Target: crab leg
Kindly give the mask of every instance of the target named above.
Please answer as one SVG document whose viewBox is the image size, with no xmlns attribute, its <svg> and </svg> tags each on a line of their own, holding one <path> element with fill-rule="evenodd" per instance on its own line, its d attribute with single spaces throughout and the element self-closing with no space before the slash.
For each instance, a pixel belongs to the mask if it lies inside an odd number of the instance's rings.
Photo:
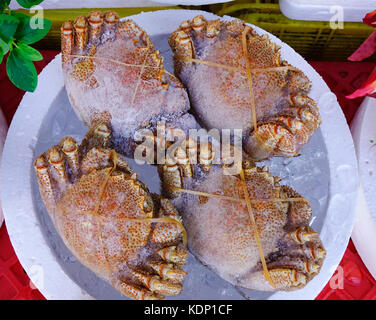
<svg viewBox="0 0 376 320">
<path fill-rule="evenodd" d="M 191 163 L 190 165 L 190 161 L 189 157 L 184 149 L 179 147 L 176 150 L 175 156 L 177 161 L 177 165 L 181 167 L 182 168 L 182 172 L 184 177 L 192 177 L 193 175 L 193 169 Z"/>
<path fill-rule="evenodd" d="M 154 293 L 146 289 L 137 287 L 126 282 L 120 281 L 121 280 L 116 280 L 112 282 L 112 284 L 119 292 L 126 296 L 130 297 L 131 299 L 138 300 L 162 300 L 163 296 Z"/>
<path fill-rule="evenodd" d="M 111 130 L 109 129 L 107 125 L 102 123 L 94 128 L 92 135 L 93 138 L 98 140 L 97 144 L 98 143 L 104 147 L 108 147 L 110 134 L 111 134 Z"/>
<path fill-rule="evenodd" d="M 284 267 L 277 267 L 275 268 L 270 268 L 269 273 L 275 287 L 272 287 L 271 285 L 265 278 L 263 271 L 256 271 L 248 275 L 243 279 L 241 280 L 243 284 L 252 284 L 251 286 L 253 290 L 273 291 L 278 290 L 287 290 L 296 289 L 305 286 L 308 280 L 306 275 L 304 273 L 300 272 L 294 268 Z"/>
<path fill-rule="evenodd" d="M 286 267 L 288 267 L 297 270 L 297 271 L 302 273 L 309 277 L 311 277 L 315 275 L 319 272 L 320 268 L 320 265 L 314 261 L 308 259 L 304 257 L 296 256 L 286 255 L 275 261 L 268 264 L 269 268 L 272 269 L 280 268 L 281 266 Z"/>
<path fill-rule="evenodd" d="M 47 159 L 49 163 L 51 166 L 51 170 L 53 179 L 57 182 L 62 189 L 63 189 L 68 182 L 68 176 L 66 171 L 64 158 L 59 149 L 57 146 L 52 146 L 47 152 Z"/>
<path fill-rule="evenodd" d="M 326 251 L 321 247 L 323 246 L 316 246 L 316 244 L 312 244 L 314 245 L 307 245 L 303 247 L 298 247 L 295 249 L 293 249 L 289 252 L 293 255 L 301 255 L 305 256 L 310 260 L 318 261 L 322 261 L 325 257 L 326 255 Z"/>
<path fill-rule="evenodd" d="M 60 145 L 61 149 L 64 154 L 68 164 L 69 168 L 71 169 L 73 178 L 74 178 L 78 175 L 79 171 L 79 162 L 78 149 L 78 145 L 76 141 L 71 137 L 66 137 L 61 140 Z"/>
<path fill-rule="evenodd" d="M 98 40 L 101 33 L 102 23 L 103 25 L 103 20 L 102 13 L 99 11 L 94 11 L 89 14 L 88 18 L 89 30 L 89 38 L 90 42 L 95 42 Z"/>
<path fill-rule="evenodd" d="M 84 150 L 84 151 L 89 150 L 94 147 L 108 148 L 111 131 L 110 130 L 106 124 L 101 123 L 94 126 L 90 129 L 85 137 L 82 141 L 81 146 Z"/>
<path fill-rule="evenodd" d="M 297 151 L 296 152 L 295 138 L 291 131 L 286 128 L 283 124 L 274 123 L 265 123 L 258 125 L 256 132 L 252 132 L 246 140 L 245 145 L 245 149 L 254 160 L 263 160 L 270 157 L 274 152 L 278 152 L 278 154 L 284 156 L 288 157 L 295 156 Z"/>
<path fill-rule="evenodd" d="M 174 266 L 174 265 L 170 263 L 166 264 L 167 263 L 162 263 L 150 262 L 148 265 L 159 274 L 160 277 L 165 280 L 170 280 L 170 281 L 179 283 L 182 282 L 187 274 L 182 268 Z"/>
<path fill-rule="evenodd" d="M 209 170 L 215 155 L 214 152 L 212 148 L 212 144 L 209 142 L 207 143 L 200 143 L 199 155 L 199 159 L 201 166 L 202 169 L 206 172 L 210 171 Z"/>
<path fill-rule="evenodd" d="M 170 246 L 162 249 L 157 252 L 158 255 L 164 260 L 170 262 L 175 263 L 179 265 L 183 265 L 186 263 L 188 256 L 188 252 L 181 247 L 179 246 Z"/>
<path fill-rule="evenodd" d="M 35 161 L 34 166 L 36 173 L 41 195 L 42 196 L 48 210 L 49 210 L 55 206 L 55 200 L 53 191 L 52 186 L 52 182 L 51 177 L 49 171 L 49 167 L 47 162 L 43 154 L 42 153 Z"/>
<path fill-rule="evenodd" d="M 293 268 L 277 268 L 275 269 L 271 269 L 269 272 L 274 284 L 275 284 L 276 288 L 277 289 L 296 288 L 304 286 L 307 282 L 307 277 L 302 273 Z"/>
<path fill-rule="evenodd" d="M 191 24 L 192 28 L 192 30 L 194 30 L 197 35 L 200 35 L 204 33 L 206 25 L 207 25 L 207 21 L 206 20 L 202 15 L 198 15 L 193 19 Z"/>
<path fill-rule="evenodd" d="M 85 49 L 88 39 L 88 25 L 87 21 L 86 16 L 80 16 L 78 17 L 77 17 L 74 23 L 75 37 L 75 45 L 81 52 Z"/>
<path fill-rule="evenodd" d="M 206 34 L 208 38 L 213 38 L 219 34 L 220 30 L 220 28 L 221 24 L 219 19 L 215 20 L 212 20 L 207 23 L 207 34 Z"/>
<path fill-rule="evenodd" d="M 175 240 L 181 236 L 183 230 L 180 223 L 181 223 L 176 210 L 172 205 L 170 201 L 166 199 L 161 199 L 161 208 L 159 212 L 159 217 L 165 217 L 173 219 L 179 222 L 179 224 L 175 223 L 159 223 L 155 226 L 151 236 L 151 240 L 156 243 L 167 243 Z"/>
<path fill-rule="evenodd" d="M 176 187 L 181 188 L 183 185 L 183 179 L 181 171 L 181 168 L 176 164 L 172 165 L 168 165 L 167 163 L 163 165 L 158 167 L 159 173 L 160 174 L 163 186 L 163 191 L 169 199 L 170 198 L 175 198 L 179 196 L 179 192 L 173 191 L 171 187 Z"/>
<path fill-rule="evenodd" d="M 73 26 L 73 22 L 69 20 L 62 25 L 61 30 L 61 48 L 62 54 L 63 66 L 67 64 L 70 60 L 70 55 L 72 54 L 72 50 L 74 43 Z"/>
<path fill-rule="evenodd" d="M 291 103 L 296 109 L 297 116 L 307 125 L 312 132 L 318 128 L 321 123 L 321 119 L 319 111 L 316 102 L 312 99 L 306 96 L 290 96 Z"/>
<path fill-rule="evenodd" d="M 174 65 L 175 73 L 178 74 L 183 66 L 191 64 L 190 59 L 195 58 L 194 48 L 192 40 L 186 32 L 182 30 L 177 30 L 171 35 L 169 39 L 169 43 L 175 53 L 174 58 L 175 62 Z"/>
<path fill-rule="evenodd" d="M 170 281 L 161 280 L 159 276 L 153 275 L 147 275 L 139 272 L 133 271 L 131 273 L 134 277 L 136 279 L 153 292 L 155 292 L 159 294 L 168 295 L 175 295 L 180 294 L 180 293 L 182 289 L 182 285 L 179 283 L 174 283 Z"/>
<path fill-rule="evenodd" d="M 288 234 L 287 237 L 294 241 L 295 243 L 300 244 L 306 244 L 304 243 L 309 242 L 316 241 L 314 242 L 320 241 L 319 234 L 309 227 L 300 227 L 293 231 Z"/>
<path fill-rule="evenodd" d="M 116 12 L 112 11 L 107 11 L 104 15 L 104 30 L 110 33 L 110 34 L 112 38 L 115 30 L 115 27 L 118 21 L 119 21 L 119 17 Z"/>
</svg>

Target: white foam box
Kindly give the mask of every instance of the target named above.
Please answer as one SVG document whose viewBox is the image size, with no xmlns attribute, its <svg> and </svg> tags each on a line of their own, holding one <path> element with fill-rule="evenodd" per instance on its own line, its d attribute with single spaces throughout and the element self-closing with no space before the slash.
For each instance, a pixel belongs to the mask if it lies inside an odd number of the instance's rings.
<svg viewBox="0 0 376 320">
<path fill-rule="evenodd" d="M 287 17 L 291 19 L 299 20 L 322 21 L 330 21 L 334 18 L 337 19 L 343 13 L 343 22 L 361 22 L 366 13 L 376 9 L 376 0 L 307 0 L 280 0 L 279 2 L 282 13 Z"/>
<path fill-rule="evenodd" d="M 360 106 L 355 117 L 351 124 L 351 130 L 358 159 L 359 173 L 361 184 L 356 215 L 355 223 L 352 235 L 352 239 L 356 248 L 364 263 L 372 275 L 376 280 L 376 245 L 374 240 L 376 237 L 376 200 L 375 196 L 376 190 L 376 181 L 375 177 L 376 171 L 376 129 L 375 125 L 376 117 L 376 98 L 367 97 Z"/>
<path fill-rule="evenodd" d="M 0 163 L 1 165 L 1 161 L 4 143 L 5 141 L 8 128 L 8 126 L 2 111 L 0 110 Z M 4 218 L 1 206 L 1 201 L 0 204 L 0 228 L 4 220 Z"/>
</svg>

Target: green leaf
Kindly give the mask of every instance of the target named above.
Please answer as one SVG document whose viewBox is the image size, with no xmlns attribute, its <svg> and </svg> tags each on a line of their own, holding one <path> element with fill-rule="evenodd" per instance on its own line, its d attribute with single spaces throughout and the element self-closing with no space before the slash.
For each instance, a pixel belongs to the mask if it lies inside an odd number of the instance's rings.
<svg viewBox="0 0 376 320">
<path fill-rule="evenodd" d="M 7 43 L 0 38 L 0 48 L 5 56 L 5 54 L 7 54 L 11 46 L 11 42 Z"/>
<path fill-rule="evenodd" d="M 17 0 L 18 4 L 25 8 L 31 8 L 31 7 L 39 4 L 44 0 Z"/>
<path fill-rule="evenodd" d="M 1 65 L 3 59 L 4 53 L 3 55 L 3 51 L 0 47 L 0 63 Z"/>
<path fill-rule="evenodd" d="M 9 55 L 7 59 L 6 67 L 7 73 L 9 78 L 15 86 L 21 89 L 26 91 L 33 92 L 37 85 L 37 73 L 34 64 L 29 60 L 25 59 L 21 56 L 19 54 L 17 50 L 12 50 Z"/>
<path fill-rule="evenodd" d="M 31 44 L 40 40 L 47 34 L 51 27 L 52 23 L 51 21 L 43 18 L 36 18 L 30 17 L 26 15 L 18 13 L 13 13 L 11 14 L 18 18 L 20 22 L 14 36 L 17 40 L 21 41 L 27 44 Z M 37 28 L 42 21 L 43 28 Z"/>
<path fill-rule="evenodd" d="M 0 14 L 0 38 L 6 42 L 8 42 L 11 40 L 17 29 L 18 23 L 19 25 L 19 20 L 15 17 L 11 15 L 7 14 Z"/>
<path fill-rule="evenodd" d="M 3 13 L 5 9 L 5 8 L 9 6 L 11 0 L 0 0 L 0 13 Z"/>
<path fill-rule="evenodd" d="M 43 59 L 43 57 L 39 51 L 21 42 L 22 43 L 17 43 L 17 47 L 16 45 L 13 50 L 17 51 L 17 54 L 21 57 L 28 60 L 33 61 L 39 61 Z"/>
</svg>

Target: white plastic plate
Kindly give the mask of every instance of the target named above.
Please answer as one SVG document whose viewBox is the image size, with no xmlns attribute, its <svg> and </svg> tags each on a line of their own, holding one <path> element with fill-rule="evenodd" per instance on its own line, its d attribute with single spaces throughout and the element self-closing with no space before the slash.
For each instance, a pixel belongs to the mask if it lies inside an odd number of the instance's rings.
<svg viewBox="0 0 376 320">
<path fill-rule="evenodd" d="M 39 83 L 36 91 L 25 95 L 15 115 L 6 140 L 1 171 L 2 200 L 9 235 L 19 260 L 40 291 L 49 299 L 82 299 L 86 298 L 109 299 L 123 298 L 115 290 L 97 277 L 74 258 L 63 244 L 52 225 L 40 197 L 33 167 L 34 158 L 68 134 L 81 139 L 86 132 L 86 128 L 75 116 L 64 89 L 61 65 L 61 56 L 59 55 L 47 65 L 39 76 Z M 172 299 L 314 299 L 327 283 L 341 259 L 347 246 L 353 228 L 355 207 L 358 191 L 358 176 L 357 163 L 352 138 L 344 116 L 334 94 L 329 89 L 323 80 L 307 62 L 291 48 L 269 33 L 270 39 L 280 45 L 282 58 L 303 70 L 313 83 L 310 96 L 317 100 L 323 120 L 322 126 L 314 135 L 299 157 L 292 159 L 275 158 L 267 163 L 273 174 L 283 177 L 283 182 L 296 189 L 299 193 L 308 198 L 313 209 L 312 227 L 319 232 L 327 253 L 321 272 L 303 289 L 291 292 L 266 293 L 235 288 L 202 265 L 191 256 L 185 268 L 188 274 L 184 282 L 183 292 Z M 208 19 L 218 19 L 215 15 L 206 12 L 182 10 L 167 10 L 139 14 L 131 18 L 149 33 L 155 45 L 164 57 L 166 69 L 173 72 L 172 53 L 167 42 L 170 34 L 178 27 L 181 22 L 202 14 Z M 140 166 L 134 168 L 153 193 L 158 191 L 159 185 L 155 167 Z M 266 34 L 268 33 L 254 26 L 257 33 Z M 229 20 L 233 18 L 223 17 Z"/>
<path fill-rule="evenodd" d="M 376 239 L 376 146 L 376 99 L 368 97 L 364 99 L 351 125 L 351 129 L 358 158 L 361 185 L 355 223 L 352 235 L 352 239 L 362 260 L 374 278 L 376 279 L 376 245 L 374 239 Z"/>
</svg>

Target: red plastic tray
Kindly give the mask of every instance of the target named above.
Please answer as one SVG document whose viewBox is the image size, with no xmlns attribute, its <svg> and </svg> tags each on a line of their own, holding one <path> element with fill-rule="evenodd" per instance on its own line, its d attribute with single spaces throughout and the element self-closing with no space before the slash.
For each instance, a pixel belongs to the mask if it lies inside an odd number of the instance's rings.
<svg viewBox="0 0 376 320">
<path fill-rule="evenodd" d="M 368 271 L 357 253 L 352 241 L 350 241 L 341 263 L 331 279 L 316 299 L 321 300 L 376 300 L 376 282 Z M 349 124 L 363 99 L 348 100 L 344 97 L 359 86 L 369 75 L 375 66 L 375 63 L 358 62 L 311 62 L 312 66 L 319 72 L 333 92 L 337 95 L 338 100 L 346 116 Z M 33 285 L 16 257 L 7 233 L 6 227 L 4 224 L 0 229 L 0 299 L 25 300 L 44 300 L 43 296 Z M 0 94 L 0 105 L 9 124 L 25 92 L 14 87 L 7 78 L 3 62 L 0 71 L 0 92 L 8 94 Z M 50 62 L 56 54 L 56 51 L 42 51 L 45 60 L 36 63 L 37 71 L 40 72 L 46 64 Z"/>
</svg>

